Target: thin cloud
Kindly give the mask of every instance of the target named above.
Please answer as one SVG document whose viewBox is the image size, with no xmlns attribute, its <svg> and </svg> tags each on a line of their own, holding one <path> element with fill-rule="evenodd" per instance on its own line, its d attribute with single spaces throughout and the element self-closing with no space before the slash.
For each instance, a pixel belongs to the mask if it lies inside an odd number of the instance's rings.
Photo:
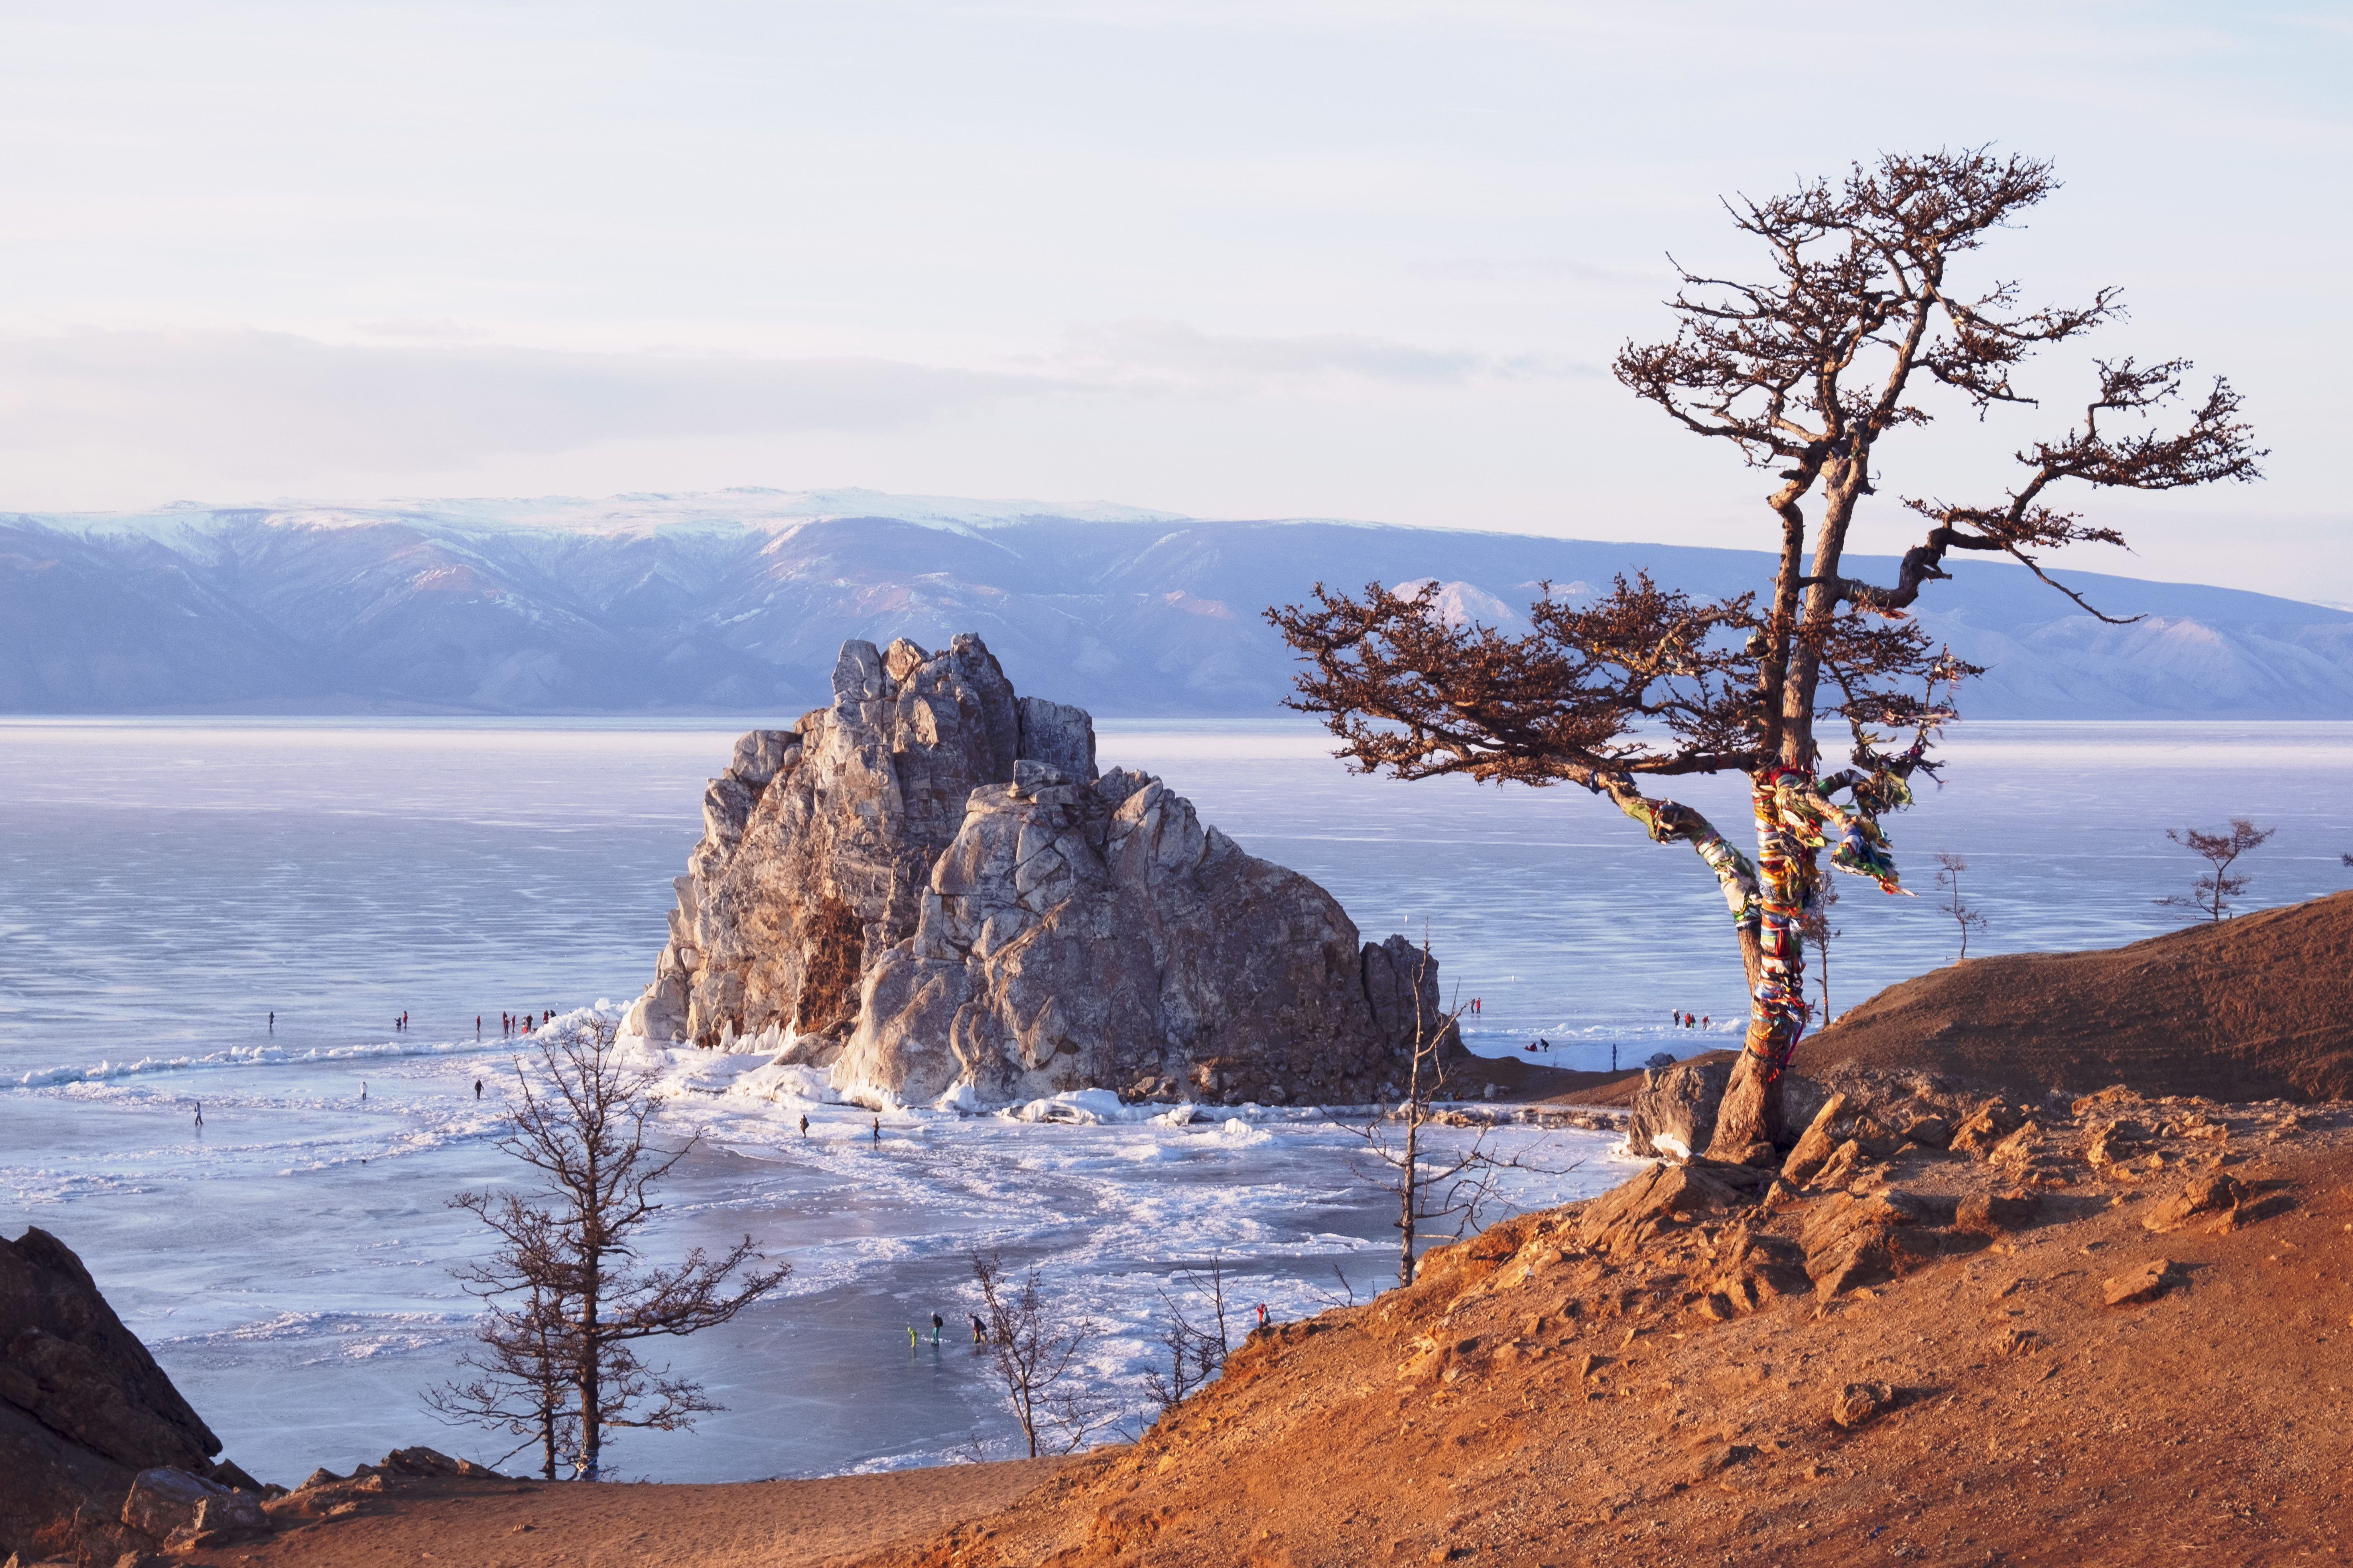
<svg viewBox="0 0 2353 1568">
<path fill-rule="evenodd" d="M 1041 375 L 982 372 L 860 358 L 780 359 L 570 353 L 489 345 L 349 346 L 262 331 L 176 332 L 79 330 L 52 334 L 0 334 L 0 451 L 129 448 L 161 454 L 301 454 L 307 460 L 417 468 L 459 466 L 500 454 L 562 452 L 611 439 L 897 429 L 997 402 L 1055 391 L 1060 384 Z"/>
<path fill-rule="evenodd" d="M 1068 363 L 1081 373 L 1120 379 L 1145 378 L 1246 384 L 1321 378 L 1428 385 L 1460 384 L 1475 379 L 1579 376 L 1598 374 L 1595 366 L 1551 355 L 1497 356 L 1470 351 L 1431 349 L 1369 336 L 1329 333 L 1276 337 L 1208 333 L 1182 322 L 1149 317 L 1074 328 L 1068 335 Z"/>
<path fill-rule="evenodd" d="M 1489 279 L 1517 277 L 1560 279 L 1601 286 L 1622 287 L 1654 287 L 1672 282 L 1672 275 L 1662 269 L 1646 272 L 1607 267 L 1576 258 L 1535 256 L 1516 258 L 1437 258 L 1420 264 L 1417 269 L 1434 276 L 1484 279 Z"/>
<path fill-rule="evenodd" d="M 353 323 L 353 330 L 364 335 L 410 341 L 457 342 L 485 340 L 491 335 L 487 330 L 453 321 L 399 320 Z"/>
</svg>

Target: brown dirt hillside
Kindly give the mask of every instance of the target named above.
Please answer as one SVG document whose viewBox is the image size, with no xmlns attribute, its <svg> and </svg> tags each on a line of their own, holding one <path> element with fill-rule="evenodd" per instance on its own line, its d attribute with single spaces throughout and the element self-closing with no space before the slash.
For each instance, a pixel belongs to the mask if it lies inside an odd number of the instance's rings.
<svg viewBox="0 0 2353 1568">
<path fill-rule="evenodd" d="M 1452 1562 L 1504 1564 L 2347 1563 L 2348 1445 L 2353 1445 L 2353 1114 L 2106 1097 L 2068 1112 L 2006 1106 L 1961 1122 L 1959 1155 L 1905 1141 L 1946 1131 L 1951 1121 L 1883 1109 L 1831 1158 L 1829 1185 L 1756 1187 L 1767 1176 L 1705 1163 L 1654 1169 L 1590 1204 L 1520 1218 L 1439 1255 L 1414 1288 L 1256 1336 L 1217 1384 L 1163 1419 L 1141 1442 L 1084 1455 L 1017 1505 L 941 1533 L 922 1551 L 871 1554 L 862 1568 L 1076 1568 L 1079 1564 L 1304 1568 Z"/>
<path fill-rule="evenodd" d="M 2353 1098 L 2353 891 L 2189 929 L 2108 951 L 2000 955 L 1967 961 L 1894 985 L 1800 1044 L 1795 1069 L 1818 1078 L 1841 1066 L 1958 1074 L 2015 1092 L 2085 1091 L 2121 1082 L 2151 1095 L 2192 1094 L 2238 1101 L 2282 1097 L 2305 1100 Z"/>
</svg>

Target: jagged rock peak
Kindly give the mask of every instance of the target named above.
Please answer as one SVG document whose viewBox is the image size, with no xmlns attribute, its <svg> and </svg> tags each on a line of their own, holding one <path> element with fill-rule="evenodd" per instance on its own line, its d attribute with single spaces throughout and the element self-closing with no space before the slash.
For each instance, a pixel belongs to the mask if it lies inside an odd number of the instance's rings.
<svg viewBox="0 0 2353 1568">
<path fill-rule="evenodd" d="M 1417 1016 L 1437 1024 L 1436 970 L 1401 937 L 1366 946 L 1336 900 L 1310 879 L 1246 854 L 1158 778 L 1118 767 L 1099 774 L 1091 717 L 1082 709 L 1016 694 L 979 637 L 962 634 L 937 655 L 907 641 L 844 644 L 833 675 L 834 703 L 785 730 L 749 732 L 705 795 L 705 834 L 681 879 L 656 979 L 628 1017 L 629 1032 L 715 1047 L 776 1046 L 787 1059 L 831 1068 L 837 1087 L 865 1100 L 913 1101 L 960 1091 L 996 1101 L 1083 1087 L 1198 1099 L 1370 1099 L 1392 1088 L 1396 1052 L 1409 1046 Z"/>
</svg>

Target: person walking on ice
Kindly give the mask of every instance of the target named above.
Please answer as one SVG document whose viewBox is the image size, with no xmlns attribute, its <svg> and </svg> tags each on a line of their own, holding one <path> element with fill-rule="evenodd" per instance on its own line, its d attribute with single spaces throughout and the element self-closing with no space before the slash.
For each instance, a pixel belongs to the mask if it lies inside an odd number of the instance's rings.
<svg viewBox="0 0 2353 1568">
<path fill-rule="evenodd" d="M 935 1310 L 931 1316 L 932 1329 L 932 1342 L 935 1348 L 940 1343 L 940 1336 L 944 1325 L 944 1319 Z"/>
<path fill-rule="evenodd" d="M 986 1341 L 986 1328 L 982 1319 L 976 1314 L 969 1314 L 973 1333 L 972 1342 L 976 1345 L 983 1344 Z"/>
<path fill-rule="evenodd" d="M 195 1105 L 194 1125 L 196 1130 L 201 1131 L 204 1121 L 202 1111 L 201 1101 L 197 1101 Z"/>
<path fill-rule="evenodd" d="M 809 1120 L 807 1114 L 803 1113 L 799 1120 L 799 1126 L 800 1135 L 806 1140 L 808 1134 Z"/>
</svg>

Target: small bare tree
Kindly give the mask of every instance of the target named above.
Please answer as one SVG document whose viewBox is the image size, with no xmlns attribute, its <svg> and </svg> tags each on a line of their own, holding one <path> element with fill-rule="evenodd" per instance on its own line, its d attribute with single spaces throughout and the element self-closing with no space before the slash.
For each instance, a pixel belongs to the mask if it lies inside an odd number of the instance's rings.
<svg viewBox="0 0 2353 1568">
<path fill-rule="evenodd" d="M 695 1415 L 717 1409 L 694 1382 L 647 1367 L 634 1347 L 654 1337 L 680 1337 L 723 1323 L 789 1274 L 789 1264 L 744 1269 L 757 1255 L 750 1236 L 716 1258 L 698 1247 L 672 1267 L 649 1266 L 638 1258 L 639 1234 L 660 1210 L 649 1191 L 700 1143 L 699 1132 L 668 1153 L 648 1148 L 648 1126 L 657 1106 L 651 1076 L 625 1068 L 616 1052 L 616 1025 L 591 1017 L 534 1037 L 545 1078 L 538 1086 L 516 1058 L 519 1091 L 501 1148 L 537 1172 L 548 1186 L 543 1207 L 484 1194 L 461 1194 L 452 1204 L 476 1214 L 501 1238 L 491 1262 L 459 1275 L 476 1295 L 520 1300 L 485 1326 L 475 1384 L 444 1385 L 437 1409 L 454 1418 L 514 1430 L 517 1419 L 528 1420 L 542 1436 L 543 1459 L 566 1434 L 577 1440 L 576 1478 L 597 1479 L 605 1433 L 614 1428 L 691 1429 Z M 572 1410 L 560 1421 L 540 1405 L 544 1392 L 560 1375 Z"/>
<path fill-rule="evenodd" d="M 1960 941 L 1958 959 L 1966 959 L 1968 941 L 1972 933 L 1985 931 L 1988 922 L 1983 913 L 1966 905 L 1961 898 L 1961 877 L 1969 868 L 1965 857 L 1950 852 L 1938 852 L 1936 857 L 1939 868 L 1935 880 L 1936 888 L 1946 894 L 1946 902 L 1938 907 L 1957 924 Z"/>
<path fill-rule="evenodd" d="M 2227 833 L 2208 834 L 2193 828 L 2181 831 L 2167 830 L 2168 839 L 2185 846 L 2211 864 L 2212 871 L 2195 879 L 2191 895 L 2171 895 L 2154 900 L 2159 906 L 2197 910 L 2216 924 L 2229 913 L 2230 901 L 2243 893 L 2249 879 L 2229 874 L 2232 864 L 2242 854 L 2265 843 L 2277 829 L 2257 829 L 2250 818 L 2233 817 Z M 2348 856 L 2347 863 L 2353 866 L 2353 856 Z"/>
<path fill-rule="evenodd" d="M 1433 1119 L 1432 1103 L 1446 1088 L 1442 1049 L 1454 1041 L 1462 1005 L 1434 1016 L 1425 992 L 1433 963 L 1426 938 L 1414 977 L 1414 1025 L 1404 1098 L 1393 1112 L 1386 1111 L 1352 1131 L 1364 1140 L 1373 1165 L 1356 1167 L 1359 1176 L 1394 1194 L 1398 1201 L 1399 1242 L 1398 1285 L 1411 1285 L 1418 1268 L 1418 1247 L 1424 1234 L 1434 1227 L 1451 1226 L 1444 1232 L 1456 1239 L 1479 1226 L 1479 1213 L 1494 1197 L 1503 1172 L 1533 1168 L 1519 1158 L 1500 1156 L 1487 1147 L 1488 1129 L 1482 1126 L 1466 1148 L 1434 1155 L 1425 1144 L 1422 1129 Z"/>
<path fill-rule="evenodd" d="M 1164 1412 L 1172 1409 L 1219 1374 L 1230 1348 L 1226 1286 L 1221 1256 L 1214 1254 L 1205 1268 L 1179 1270 L 1176 1278 L 1191 1294 L 1202 1300 L 1202 1318 L 1197 1322 L 1187 1313 L 1185 1302 L 1164 1287 L 1159 1295 L 1169 1314 L 1169 1324 L 1160 1338 L 1170 1357 L 1170 1372 L 1165 1379 L 1156 1369 L 1146 1371 L 1145 1383 Z"/>
<path fill-rule="evenodd" d="M 1102 1331 L 1093 1320 L 1084 1317 L 1059 1325 L 1042 1293 L 1039 1270 L 1033 1266 L 1017 1280 L 1009 1277 L 998 1253 L 971 1253 L 972 1268 L 982 1299 L 991 1361 L 1027 1443 L 1029 1457 L 1038 1458 L 1041 1442 L 1059 1443 L 1060 1452 L 1075 1451 L 1089 1435 L 1107 1424 L 1113 1414 L 1110 1401 L 1085 1385 L 1083 1357 Z"/>
<path fill-rule="evenodd" d="M 1821 1026 L 1826 1026 L 1834 1019 L 1831 1003 L 1830 962 L 1830 944 L 1842 936 L 1842 930 L 1831 926 L 1829 916 L 1842 896 L 1826 881 L 1818 891 L 1816 903 L 1805 912 L 1800 927 L 1803 939 L 1814 948 L 1819 964 L 1818 981 L 1822 1000 Z"/>
<path fill-rule="evenodd" d="M 501 1238 L 491 1258 L 451 1270 L 464 1289 L 491 1303 L 476 1328 L 477 1346 L 459 1357 L 467 1376 L 427 1392 L 424 1403 L 437 1416 L 453 1425 L 481 1426 L 522 1439 L 493 1462 L 494 1466 L 538 1443 L 543 1479 L 557 1479 L 559 1466 L 577 1451 L 576 1421 L 570 1403 L 572 1354 L 566 1289 L 572 1270 L 554 1216 L 546 1209 L 529 1206 L 516 1197 L 468 1193 L 450 1203 L 474 1213 Z"/>
</svg>

